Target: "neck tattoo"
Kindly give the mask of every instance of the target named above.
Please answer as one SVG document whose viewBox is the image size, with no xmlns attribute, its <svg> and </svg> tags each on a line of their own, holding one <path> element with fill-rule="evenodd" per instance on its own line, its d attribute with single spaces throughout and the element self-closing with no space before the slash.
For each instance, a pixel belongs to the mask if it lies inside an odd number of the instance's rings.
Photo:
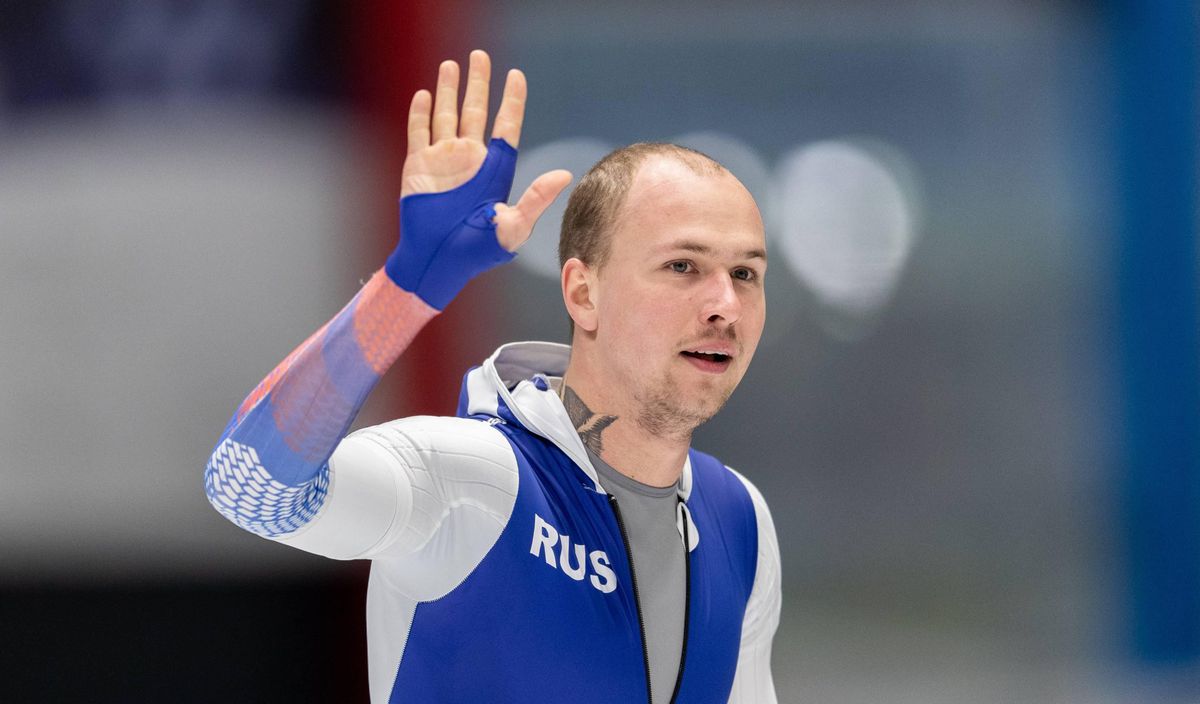
<svg viewBox="0 0 1200 704">
<path fill-rule="evenodd" d="M 597 455 L 601 455 L 603 446 L 601 437 L 604 430 L 608 428 L 618 417 L 611 415 L 601 415 L 594 412 L 584 403 L 572 388 L 564 386 L 563 402 L 573 426 L 587 448 Z"/>
</svg>

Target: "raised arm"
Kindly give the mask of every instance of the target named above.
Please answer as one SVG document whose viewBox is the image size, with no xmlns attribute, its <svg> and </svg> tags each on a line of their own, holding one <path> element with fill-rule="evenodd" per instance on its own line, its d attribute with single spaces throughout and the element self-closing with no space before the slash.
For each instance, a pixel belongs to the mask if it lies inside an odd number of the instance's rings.
<svg viewBox="0 0 1200 704">
<path fill-rule="evenodd" d="M 435 96 L 422 89 L 413 97 L 408 122 L 408 151 L 404 165 L 401 198 L 401 236 L 395 251 L 347 306 L 284 359 L 238 407 L 211 456 L 205 472 L 206 495 L 217 510 L 239 526 L 264 536 L 283 539 L 298 532 L 317 515 L 331 490 L 328 460 L 373 387 L 425 324 L 442 310 L 473 276 L 508 260 L 528 237 L 538 217 L 571 179 L 566 171 L 552 171 L 537 178 L 514 207 L 506 205 L 513 177 L 526 97 L 525 77 L 517 69 L 509 72 L 489 143 L 484 144 L 491 62 L 485 52 L 472 51 L 461 118 L 458 113 L 459 66 L 451 60 L 440 64 Z M 339 477 L 335 491 L 354 491 L 355 476 Z M 377 504 L 372 510 L 388 512 L 387 505 Z"/>
</svg>

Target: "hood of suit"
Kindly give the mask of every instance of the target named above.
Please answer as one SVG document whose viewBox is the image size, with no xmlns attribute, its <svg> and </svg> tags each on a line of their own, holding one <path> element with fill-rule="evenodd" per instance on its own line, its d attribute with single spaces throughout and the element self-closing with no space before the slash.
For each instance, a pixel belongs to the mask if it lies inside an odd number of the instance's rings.
<svg viewBox="0 0 1200 704">
<path fill-rule="evenodd" d="M 509 343 L 500 347 L 480 365 L 469 370 L 465 376 L 460 394 L 457 415 L 486 417 L 497 422 L 516 424 L 552 442 L 569 457 L 598 492 L 606 493 L 580 439 L 556 390 L 568 365 L 571 349 L 569 345 L 547 342 L 530 341 Z M 692 485 L 691 458 L 684 462 L 678 492 L 685 502 L 689 497 Z"/>
</svg>

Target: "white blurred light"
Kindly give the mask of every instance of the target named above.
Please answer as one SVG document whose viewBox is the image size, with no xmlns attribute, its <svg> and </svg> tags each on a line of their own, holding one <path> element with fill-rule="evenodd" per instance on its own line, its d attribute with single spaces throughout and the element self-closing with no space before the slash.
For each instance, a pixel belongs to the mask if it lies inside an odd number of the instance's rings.
<svg viewBox="0 0 1200 704">
<path fill-rule="evenodd" d="M 883 146 L 872 147 L 844 141 L 824 141 L 797 148 L 784 157 L 778 168 L 778 218 L 776 247 L 790 268 L 821 302 L 842 314 L 867 318 L 886 304 L 905 265 L 915 239 L 916 206 L 908 192 L 911 184 L 901 155 Z"/>
<path fill-rule="evenodd" d="M 514 202 L 539 174 L 556 169 L 568 169 L 574 178 L 571 186 L 552 203 L 539 220 L 529 240 L 520 249 L 516 262 L 530 272 L 557 280 L 559 275 L 558 252 L 558 241 L 562 218 L 570 192 L 585 172 L 613 149 L 605 143 L 592 138 L 578 138 L 561 140 L 523 151 L 518 161 L 512 192 Z"/>
</svg>

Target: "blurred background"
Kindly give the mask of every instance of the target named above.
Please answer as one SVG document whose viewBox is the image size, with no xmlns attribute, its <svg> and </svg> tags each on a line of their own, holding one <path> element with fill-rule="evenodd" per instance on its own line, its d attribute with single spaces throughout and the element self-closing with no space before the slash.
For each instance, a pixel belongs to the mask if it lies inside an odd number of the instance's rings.
<svg viewBox="0 0 1200 704">
<path fill-rule="evenodd" d="M 695 443 L 748 474 L 771 503 L 784 557 L 784 613 L 773 656 L 782 703 L 1200 702 L 1200 399 L 1196 3 L 1168 1 L 929 0 L 765 2 L 420 2 L 48 0 L 0 5 L 0 699 L 7 701 L 365 702 L 365 564 L 331 562 L 258 539 L 222 519 L 206 502 L 201 479 L 207 456 L 236 405 L 274 364 L 350 299 L 393 246 L 408 97 L 433 83 L 438 60 L 488 48 L 497 70 L 524 68 L 531 88 L 517 189 L 547 167 L 581 171 L 612 147 L 640 140 L 675 140 L 711 153 L 741 177 L 763 205 L 770 243 L 769 322 L 753 368 L 723 413 L 699 431 Z M 358 425 L 414 413 L 452 413 L 461 372 L 510 339 L 567 340 L 553 257 L 561 208 L 545 217 L 517 263 L 477 280 L 422 335 L 373 396 Z"/>
</svg>

